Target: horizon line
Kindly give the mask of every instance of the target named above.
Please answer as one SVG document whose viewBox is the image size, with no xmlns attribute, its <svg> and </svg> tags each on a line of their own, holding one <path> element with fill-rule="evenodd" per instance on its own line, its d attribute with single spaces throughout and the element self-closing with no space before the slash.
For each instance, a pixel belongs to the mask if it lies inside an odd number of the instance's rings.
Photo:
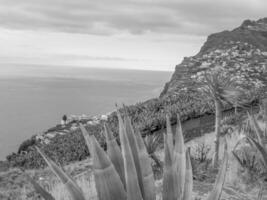
<svg viewBox="0 0 267 200">
<path fill-rule="evenodd" d="M 5 62 L 1 62 L 0 60 L 0 65 L 9 65 L 9 67 L 21 66 L 27 67 L 34 66 L 38 66 L 42 68 L 45 67 L 51 67 L 74 68 L 93 69 L 97 69 L 102 70 L 106 69 L 111 70 L 116 70 L 141 71 L 147 71 L 170 72 L 174 72 L 175 70 L 175 66 L 172 71 L 169 68 L 165 69 L 159 68 L 153 69 L 147 68 L 149 69 L 144 68 L 132 67 L 128 68 L 118 67 L 110 66 L 112 67 L 100 66 L 94 66 L 72 65 L 67 65 L 53 64 L 31 63 L 21 63 Z"/>
</svg>

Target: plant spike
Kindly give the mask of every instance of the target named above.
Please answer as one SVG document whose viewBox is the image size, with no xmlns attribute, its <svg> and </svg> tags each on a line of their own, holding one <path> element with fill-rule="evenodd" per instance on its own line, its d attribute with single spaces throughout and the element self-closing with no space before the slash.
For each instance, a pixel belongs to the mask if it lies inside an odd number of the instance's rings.
<svg viewBox="0 0 267 200">
<path fill-rule="evenodd" d="M 250 122 L 254 129 L 257 137 L 258 142 L 262 145 L 263 144 L 262 142 L 263 134 L 264 134 L 262 130 L 261 130 L 259 125 L 253 114 L 249 114 L 249 118 Z"/>
<path fill-rule="evenodd" d="M 172 157 L 173 157 L 173 153 L 174 143 L 173 134 L 171 126 L 170 118 L 169 115 L 166 115 L 166 131 L 168 136 L 167 139 L 168 144 L 171 151 L 171 153 L 170 151 Z"/>
<path fill-rule="evenodd" d="M 185 149 L 184 140 L 181 123 L 180 120 L 179 115 L 177 115 L 177 124 L 175 138 L 174 155 L 174 159 L 175 167 L 177 171 L 178 187 L 179 199 L 181 199 L 183 194 L 184 184 L 185 186 L 186 164 L 186 154 Z"/>
<path fill-rule="evenodd" d="M 256 147 L 256 148 L 260 153 L 264 162 L 264 163 L 267 168 L 267 151 L 262 145 L 252 138 L 251 137 L 247 137 L 247 138 L 249 142 L 252 146 Z"/>
<path fill-rule="evenodd" d="M 85 140 L 87 146 L 90 153 L 91 154 L 93 150 L 92 151 L 92 146 L 90 136 L 86 129 L 85 128 L 82 124 L 79 124 L 80 128 L 80 129 Z"/>
<path fill-rule="evenodd" d="M 144 200 L 155 200 L 156 196 L 155 192 L 156 190 L 154 182 L 154 176 L 153 171 L 151 165 L 151 160 L 149 156 L 145 145 L 140 132 L 137 131 L 136 133 L 135 131 L 135 135 L 138 146 L 139 156 L 141 169 L 142 173 L 144 189 Z"/>
<path fill-rule="evenodd" d="M 262 182 L 258 193 L 258 195 L 257 200 L 262 200 L 264 190 L 264 186 Z"/>
<path fill-rule="evenodd" d="M 168 139 L 169 134 L 165 134 L 164 137 L 164 150 L 165 154 L 164 158 L 164 162 L 163 181 L 163 188 L 162 199 L 165 200 L 176 200 L 178 199 L 177 180 L 178 182 L 177 175 L 177 171 L 175 168 L 171 154 L 171 150 L 169 146 Z"/>
<path fill-rule="evenodd" d="M 130 149 L 131 147 L 132 154 L 134 161 L 137 174 L 139 186 L 142 194 L 143 199 L 144 197 L 144 190 L 143 179 L 140 162 L 138 149 L 137 144 L 137 142 L 135 136 L 134 130 L 132 126 L 131 121 L 126 111 L 126 108 L 124 108 L 125 112 L 124 122 L 125 126 L 126 133 L 129 143 Z"/>
<path fill-rule="evenodd" d="M 122 200 L 126 200 L 127 198 L 125 190 L 122 182 L 117 172 L 116 171 L 114 166 L 104 151 L 100 146 L 96 140 L 94 135 L 90 137 L 92 143 L 93 167 L 94 171 L 95 183 L 98 195 L 99 200 L 117 200 L 121 199 Z"/>
<path fill-rule="evenodd" d="M 185 181 L 183 195 L 183 200 L 190 200 L 192 199 L 193 183 L 193 177 L 191 161 L 190 154 L 190 149 L 187 149 L 186 154 L 186 170 Z"/>
<path fill-rule="evenodd" d="M 85 198 L 81 190 L 78 186 L 68 174 L 67 174 L 59 167 L 49 158 L 36 146 L 35 147 L 39 153 L 43 158 L 46 162 L 50 168 L 54 173 L 61 181 L 63 184 L 67 189 L 71 196 L 73 200 L 85 200 Z"/>
<path fill-rule="evenodd" d="M 143 200 L 142 195 L 140 187 L 138 181 L 137 173 L 131 148 L 129 142 L 124 124 L 120 114 L 118 110 L 117 113 L 119 124 L 119 134 L 121 145 L 122 153 L 124 164 L 124 168 L 126 184 L 127 198 L 127 200 Z"/>
<path fill-rule="evenodd" d="M 232 152 L 232 153 L 236 160 L 242 168 L 243 166 L 244 168 L 244 165 L 239 156 L 233 151 Z"/>
<path fill-rule="evenodd" d="M 264 106 L 263 105 L 264 109 L 264 125 L 265 123 L 264 128 L 264 136 L 267 137 L 267 98 L 265 98 L 263 102 Z"/>
<path fill-rule="evenodd" d="M 225 180 L 226 173 L 227 169 L 228 161 L 229 157 L 227 149 L 227 143 L 225 142 L 224 152 L 224 156 L 223 160 L 222 165 L 217 176 L 213 190 L 212 190 L 207 199 L 208 200 L 219 200 L 221 196 L 222 191 Z"/>
<path fill-rule="evenodd" d="M 36 192 L 40 194 L 45 200 L 55 200 L 55 198 L 48 192 L 38 183 L 30 176 L 25 172 L 23 170 L 23 174 L 24 173 L 26 177 L 33 186 Z"/>
<path fill-rule="evenodd" d="M 123 160 L 122 154 L 115 137 L 114 137 L 112 132 L 107 124 L 104 124 L 104 131 L 106 136 L 107 148 L 107 153 L 110 159 L 119 175 L 123 183 L 125 188 L 126 188 L 125 179 L 124 169 Z"/>
</svg>

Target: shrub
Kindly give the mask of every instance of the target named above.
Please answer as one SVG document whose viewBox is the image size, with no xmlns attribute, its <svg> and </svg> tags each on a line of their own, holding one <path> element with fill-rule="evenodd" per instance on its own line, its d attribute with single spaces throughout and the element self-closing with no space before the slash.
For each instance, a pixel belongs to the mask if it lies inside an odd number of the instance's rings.
<svg viewBox="0 0 267 200">
<path fill-rule="evenodd" d="M 30 139 L 26 140 L 19 146 L 18 150 L 18 154 L 19 154 L 23 151 L 27 151 L 29 147 L 35 145 L 36 144 L 35 137 L 36 136 L 32 136 Z"/>
<path fill-rule="evenodd" d="M 203 142 L 199 144 L 194 148 L 194 153 L 193 151 L 192 155 L 196 161 L 197 160 L 200 163 L 206 162 L 208 158 L 208 155 L 211 149 L 210 145 L 207 145 Z"/>
<path fill-rule="evenodd" d="M 119 119 L 120 126 L 119 135 L 122 146 L 121 150 L 110 131 L 105 134 L 108 136 L 108 150 L 106 154 L 94 137 L 89 135 L 85 129 L 81 127 L 84 136 L 89 149 L 93 156 L 93 165 L 96 188 L 99 200 L 115 200 L 119 199 L 124 200 L 142 200 L 152 200 L 156 199 L 155 189 L 155 185 L 149 158 L 143 141 L 140 134 L 134 132 L 130 122 L 127 118 Z M 185 147 L 183 141 L 183 135 L 181 129 L 180 122 L 176 133 L 172 135 L 170 124 L 167 120 L 167 133 L 164 137 L 164 146 L 165 155 L 164 164 L 163 187 L 162 198 L 163 200 L 183 198 L 183 200 L 188 200 L 192 198 L 193 181 L 191 164 L 189 151 L 185 151 Z M 62 170 L 48 157 L 37 147 L 38 151 L 52 170 L 59 178 L 67 189 L 72 198 L 76 200 L 85 200 L 83 193 L 74 180 Z M 220 198 L 227 168 L 228 158 L 227 150 L 225 150 L 224 160 L 216 181 L 214 188 L 206 200 L 219 200 Z M 39 193 L 48 200 L 55 199 L 37 183 L 29 177 L 29 179 Z"/>
</svg>

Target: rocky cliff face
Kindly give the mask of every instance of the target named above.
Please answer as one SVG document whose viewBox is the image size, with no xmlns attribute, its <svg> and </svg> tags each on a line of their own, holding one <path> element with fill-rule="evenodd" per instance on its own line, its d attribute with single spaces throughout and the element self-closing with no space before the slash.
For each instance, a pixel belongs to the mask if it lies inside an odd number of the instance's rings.
<svg viewBox="0 0 267 200">
<path fill-rule="evenodd" d="M 190 79 L 196 79 L 207 70 L 211 70 L 215 68 L 219 68 L 236 75 L 241 81 L 258 86 L 262 84 L 266 80 L 267 74 L 266 75 L 267 65 L 267 17 L 256 21 L 245 20 L 241 26 L 231 31 L 225 31 L 213 34 L 209 36 L 197 55 L 190 57 L 185 57 L 181 64 L 177 65 L 174 73 L 170 81 L 166 84 L 164 89 L 161 94 L 162 97 L 172 92 L 177 91 L 182 88 L 186 87 L 186 80 Z"/>
</svg>

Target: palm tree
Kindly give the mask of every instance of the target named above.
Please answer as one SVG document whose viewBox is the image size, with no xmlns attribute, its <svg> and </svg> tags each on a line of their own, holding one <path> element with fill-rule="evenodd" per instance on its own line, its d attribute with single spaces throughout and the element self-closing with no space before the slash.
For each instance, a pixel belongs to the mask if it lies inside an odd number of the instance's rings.
<svg viewBox="0 0 267 200">
<path fill-rule="evenodd" d="M 214 167 L 218 167 L 219 149 L 219 142 L 220 138 L 221 126 L 222 115 L 223 105 L 229 103 L 236 106 L 240 99 L 242 92 L 240 84 L 238 84 L 237 79 L 221 70 L 216 70 L 209 72 L 205 72 L 203 77 L 200 82 L 198 89 L 209 98 L 213 100 L 215 108 L 215 133 L 216 137 L 215 142 L 215 150 L 214 163 Z"/>
</svg>

